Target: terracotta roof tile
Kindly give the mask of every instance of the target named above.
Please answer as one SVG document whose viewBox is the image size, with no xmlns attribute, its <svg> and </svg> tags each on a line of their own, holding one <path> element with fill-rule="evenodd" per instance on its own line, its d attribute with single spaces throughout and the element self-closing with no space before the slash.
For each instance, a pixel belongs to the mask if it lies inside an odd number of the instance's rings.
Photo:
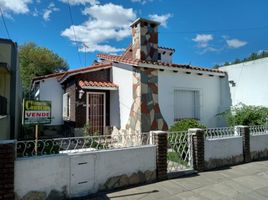
<svg viewBox="0 0 268 200">
<path fill-rule="evenodd" d="M 79 86 L 82 87 L 88 87 L 86 86 L 93 87 L 100 87 L 113 88 L 117 88 L 119 87 L 115 84 L 111 82 L 107 81 L 86 81 L 80 80 L 79 82 Z"/>
<path fill-rule="evenodd" d="M 125 58 L 122 56 L 111 55 L 105 54 L 99 54 L 96 56 L 102 59 L 108 60 L 114 62 L 119 62 L 132 65 L 138 66 L 140 60 L 138 59 L 129 58 Z"/>
<path fill-rule="evenodd" d="M 62 80 L 65 77 L 69 75 L 77 73 L 90 71 L 94 69 L 96 69 L 112 66 L 111 62 L 107 62 L 109 63 L 101 63 L 92 65 L 87 67 L 71 70 L 64 72 L 55 73 L 42 76 L 38 76 L 33 78 L 33 81 L 46 79 L 49 78 L 58 77 L 58 80 Z"/>
<path fill-rule="evenodd" d="M 174 52 L 175 52 L 175 49 L 174 48 L 170 48 L 166 47 L 158 46 L 158 49 L 161 49 L 170 50 Z"/>
<path fill-rule="evenodd" d="M 153 61 L 149 61 L 136 59 L 130 58 L 125 58 L 122 56 L 117 56 L 105 54 L 98 54 L 97 57 L 114 62 L 117 62 L 139 66 L 139 64 L 149 64 L 161 66 L 167 67 L 178 68 L 193 70 L 204 71 L 209 72 L 220 73 L 224 73 L 223 71 L 216 69 L 212 69 L 199 67 L 182 64 L 178 64 L 161 62 L 157 61 L 158 62 Z"/>
</svg>

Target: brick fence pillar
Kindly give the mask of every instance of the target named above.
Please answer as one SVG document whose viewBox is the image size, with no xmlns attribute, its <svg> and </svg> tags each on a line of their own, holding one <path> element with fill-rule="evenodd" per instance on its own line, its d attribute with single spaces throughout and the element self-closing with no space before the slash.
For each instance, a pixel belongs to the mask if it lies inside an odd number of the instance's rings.
<svg viewBox="0 0 268 200">
<path fill-rule="evenodd" d="M 153 131 L 153 143 L 157 146 L 156 153 L 156 172 L 157 180 L 162 180 L 167 179 L 167 132 L 161 131 Z"/>
<path fill-rule="evenodd" d="M 244 162 L 246 163 L 251 161 L 250 144 L 250 131 L 249 126 L 243 126 L 239 125 L 241 126 L 235 126 L 236 131 L 242 136 L 243 146 L 243 152 Z"/>
<path fill-rule="evenodd" d="M 15 196 L 14 195 L 14 172 L 15 152 L 15 142 L 13 141 L 7 141 L 3 140 L 1 141 L 0 142 L 0 200 L 14 200 Z"/>
<path fill-rule="evenodd" d="M 200 172 L 204 171 L 205 166 L 204 153 L 204 131 L 203 129 L 193 128 L 195 129 L 190 129 L 189 128 L 188 133 L 192 139 L 192 151 L 193 167 L 195 171 L 196 169 L 199 173 Z"/>
</svg>

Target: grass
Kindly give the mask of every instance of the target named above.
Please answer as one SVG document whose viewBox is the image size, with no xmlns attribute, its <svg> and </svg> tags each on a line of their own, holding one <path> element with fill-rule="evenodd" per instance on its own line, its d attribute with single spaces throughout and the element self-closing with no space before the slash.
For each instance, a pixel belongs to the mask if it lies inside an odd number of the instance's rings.
<svg viewBox="0 0 268 200">
<path fill-rule="evenodd" d="M 167 160 L 177 163 L 183 165 L 187 165 L 188 163 L 188 162 L 183 160 L 179 155 L 177 152 L 168 152 L 167 156 Z"/>
</svg>

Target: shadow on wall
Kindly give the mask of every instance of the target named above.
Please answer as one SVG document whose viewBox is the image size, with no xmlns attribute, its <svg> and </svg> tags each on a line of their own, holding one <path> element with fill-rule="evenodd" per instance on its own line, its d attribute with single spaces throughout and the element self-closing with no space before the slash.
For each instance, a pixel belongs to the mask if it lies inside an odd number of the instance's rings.
<svg viewBox="0 0 268 200">
<path fill-rule="evenodd" d="M 224 117 L 223 113 L 229 109 L 232 105 L 232 103 L 231 94 L 229 80 L 228 75 L 227 73 L 225 77 L 221 79 L 220 84 L 220 101 L 218 113 L 216 117 L 217 117 L 218 125 L 218 127 L 223 127 L 227 126 L 227 123 Z"/>
</svg>

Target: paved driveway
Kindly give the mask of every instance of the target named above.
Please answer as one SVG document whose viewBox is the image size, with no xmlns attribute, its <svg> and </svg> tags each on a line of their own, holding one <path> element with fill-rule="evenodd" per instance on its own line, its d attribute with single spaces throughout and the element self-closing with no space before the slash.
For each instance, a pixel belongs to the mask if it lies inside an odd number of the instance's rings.
<svg viewBox="0 0 268 200">
<path fill-rule="evenodd" d="M 169 180 L 147 185 L 124 190 L 101 195 L 92 199 L 130 200 L 152 200 L 156 199 L 179 200 L 185 199 L 190 200 L 196 200 L 200 199 L 209 200 L 225 199 L 258 200 L 268 200 L 268 161 L 262 161 L 260 162 L 256 162 L 235 166 L 225 169 L 214 171 L 199 173 L 201 174 Z"/>
</svg>

